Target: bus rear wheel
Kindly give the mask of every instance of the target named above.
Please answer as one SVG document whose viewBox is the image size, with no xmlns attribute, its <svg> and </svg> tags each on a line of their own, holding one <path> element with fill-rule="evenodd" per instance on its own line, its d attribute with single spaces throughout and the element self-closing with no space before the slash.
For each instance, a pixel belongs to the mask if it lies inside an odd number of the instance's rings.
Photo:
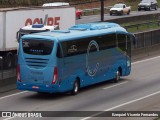
<svg viewBox="0 0 160 120">
<path fill-rule="evenodd" d="M 77 95 L 79 91 L 79 82 L 80 81 L 76 80 L 73 85 L 73 88 L 71 92 L 72 95 Z"/>
</svg>

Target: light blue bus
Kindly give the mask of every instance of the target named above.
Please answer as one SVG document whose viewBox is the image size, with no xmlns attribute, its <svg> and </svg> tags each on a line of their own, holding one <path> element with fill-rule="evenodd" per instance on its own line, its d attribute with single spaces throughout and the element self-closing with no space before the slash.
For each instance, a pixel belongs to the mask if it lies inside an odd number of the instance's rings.
<svg viewBox="0 0 160 120">
<path fill-rule="evenodd" d="M 26 90 L 40 92 L 56 93 L 59 92 L 69 92 L 73 94 L 77 94 L 80 88 L 98 83 L 109 80 L 119 81 L 120 77 L 129 75 L 131 71 L 131 44 L 134 39 L 134 35 L 130 34 L 123 28 L 119 25 L 114 23 L 104 22 L 97 23 L 92 23 L 75 25 L 67 30 L 55 30 L 47 32 L 43 32 L 25 35 L 21 38 L 19 46 L 18 62 L 17 71 L 17 88 L 20 90 Z"/>
</svg>

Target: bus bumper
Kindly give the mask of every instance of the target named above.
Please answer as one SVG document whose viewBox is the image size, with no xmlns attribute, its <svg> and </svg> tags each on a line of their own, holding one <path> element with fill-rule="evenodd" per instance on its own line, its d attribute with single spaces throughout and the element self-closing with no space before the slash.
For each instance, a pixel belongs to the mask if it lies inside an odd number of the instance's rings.
<svg viewBox="0 0 160 120">
<path fill-rule="evenodd" d="M 56 84 L 54 85 L 51 84 L 51 85 L 38 84 L 34 85 L 36 84 L 26 83 L 17 82 L 16 85 L 17 85 L 17 89 L 21 90 L 25 90 L 39 92 L 55 93 L 60 92 L 59 90 L 60 86 Z"/>
</svg>

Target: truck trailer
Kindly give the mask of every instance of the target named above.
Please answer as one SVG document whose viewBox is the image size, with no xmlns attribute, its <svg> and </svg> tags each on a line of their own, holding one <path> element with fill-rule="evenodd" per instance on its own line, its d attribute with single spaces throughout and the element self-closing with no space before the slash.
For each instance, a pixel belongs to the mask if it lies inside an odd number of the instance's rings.
<svg viewBox="0 0 160 120">
<path fill-rule="evenodd" d="M 47 26 L 58 26 L 59 29 L 63 30 L 75 25 L 75 9 L 74 7 L 66 6 L 63 6 L 59 7 L 33 7 L 5 8 L 1 8 L 0 11 L 0 54 L 0 58 L 3 59 L 3 69 L 5 68 L 9 69 L 7 68 L 15 67 L 17 62 L 17 52 L 18 44 L 17 35 L 17 31 L 19 31 L 19 29 L 25 26 L 27 26 L 35 24 L 44 24 Z"/>
</svg>

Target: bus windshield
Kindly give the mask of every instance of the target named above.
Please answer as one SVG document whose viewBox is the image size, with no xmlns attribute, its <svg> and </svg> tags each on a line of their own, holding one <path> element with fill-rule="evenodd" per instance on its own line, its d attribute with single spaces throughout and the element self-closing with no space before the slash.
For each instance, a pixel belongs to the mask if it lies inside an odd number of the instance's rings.
<svg viewBox="0 0 160 120">
<path fill-rule="evenodd" d="M 28 40 L 22 40 L 22 44 L 24 53 L 34 55 L 50 55 L 52 51 L 54 43 L 53 41 L 45 40 L 36 40 L 30 39 Z"/>
</svg>

